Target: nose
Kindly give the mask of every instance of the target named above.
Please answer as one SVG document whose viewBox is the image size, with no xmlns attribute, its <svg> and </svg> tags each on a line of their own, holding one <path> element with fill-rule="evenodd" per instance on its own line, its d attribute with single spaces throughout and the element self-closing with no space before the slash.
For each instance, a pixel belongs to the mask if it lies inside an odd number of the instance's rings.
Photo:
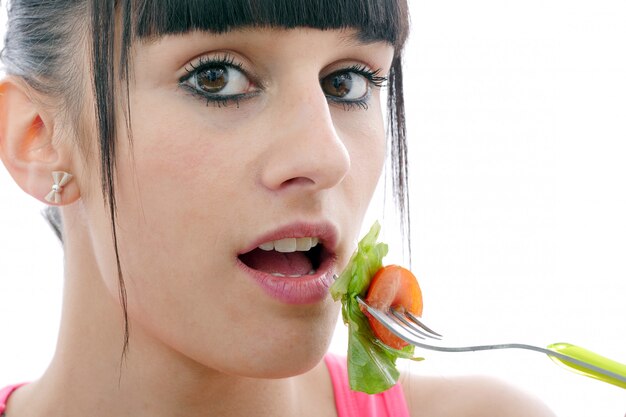
<svg viewBox="0 0 626 417">
<path fill-rule="evenodd" d="M 274 191 L 294 189 L 321 190 L 331 188 L 341 182 L 350 169 L 350 155 L 335 126 L 328 102 L 317 80 L 310 82 L 308 88 L 302 88 L 302 82 L 299 88 L 285 88 L 289 93 L 276 98 L 280 102 L 273 114 L 272 121 L 271 144 L 265 157 L 262 173 L 262 181 L 264 186 Z"/>
</svg>

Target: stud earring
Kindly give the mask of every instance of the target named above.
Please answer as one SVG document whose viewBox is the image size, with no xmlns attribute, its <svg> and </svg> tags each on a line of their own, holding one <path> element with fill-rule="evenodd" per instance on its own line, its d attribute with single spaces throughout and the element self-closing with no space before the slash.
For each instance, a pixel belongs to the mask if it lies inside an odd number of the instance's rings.
<svg viewBox="0 0 626 417">
<path fill-rule="evenodd" d="M 51 203 L 60 204 L 62 200 L 61 199 L 61 194 L 63 190 L 63 187 L 71 181 L 73 177 L 72 175 L 66 172 L 60 171 L 53 171 L 52 175 L 54 182 L 52 186 L 52 190 L 45 196 L 45 200 Z"/>
</svg>

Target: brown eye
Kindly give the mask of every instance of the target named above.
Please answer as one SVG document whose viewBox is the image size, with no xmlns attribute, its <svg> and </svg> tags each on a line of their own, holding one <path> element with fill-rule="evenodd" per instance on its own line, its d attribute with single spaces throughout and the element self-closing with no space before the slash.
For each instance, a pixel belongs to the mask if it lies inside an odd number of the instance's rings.
<svg viewBox="0 0 626 417">
<path fill-rule="evenodd" d="M 197 86 L 203 90 L 210 93 L 216 93 L 222 90 L 228 83 L 229 75 L 227 70 L 223 67 L 216 67 L 207 69 L 201 72 L 197 76 Z"/>
<path fill-rule="evenodd" d="M 336 99 L 343 99 L 347 101 L 363 99 L 369 93 L 368 83 L 362 75 L 351 72 L 341 72 L 329 75 L 321 80 L 321 85 L 325 94 L 330 97 Z"/>
<path fill-rule="evenodd" d="M 254 85 L 241 70 L 231 65 L 215 63 L 201 66 L 193 70 L 183 83 L 200 93 L 206 96 L 225 97 L 246 94 L 254 89 Z"/>
</svg>

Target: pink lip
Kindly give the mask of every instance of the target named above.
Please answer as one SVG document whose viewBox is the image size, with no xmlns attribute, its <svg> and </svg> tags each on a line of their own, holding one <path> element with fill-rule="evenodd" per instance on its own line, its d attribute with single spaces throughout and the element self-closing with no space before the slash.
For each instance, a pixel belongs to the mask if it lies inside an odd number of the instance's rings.
<svg viewBox="0 0 626 417">
<path fill-rule="evenodd" d="M 265 234 L 254 240 L 253 243 L 243 250 L 239 252 L 239 255 L 249 252 L 265 242 L 287 238 L 312 237 L 319 237 L 321 242 L 327 250 L 334 252 L 337 239 L 337 234 L 336 229 L 331 223 L 306 223 L 296 223 L 285 226 Z"/>
<path fill-rule="evenodd" d="M 310 304 L 322 301 L 330 294 L 328 290 L 334 279 L 336 258 L 334 252 L 337 239 L 337 234 L 334 226 L 328 223 L 296 223 L 278 229 L 264 235 L 257 239 L 246 249 L 239 254 L 247 253 L 265 242 L 286 238 L 309 237 L 319 236 L 325 252 L 324 259 L 314 275 L 304 276 L 300 278 L 278 277 L 249 267 L 237 258 L 237 266 L 256 282 L 269 296 L 287 304 Z"/>
</svg>

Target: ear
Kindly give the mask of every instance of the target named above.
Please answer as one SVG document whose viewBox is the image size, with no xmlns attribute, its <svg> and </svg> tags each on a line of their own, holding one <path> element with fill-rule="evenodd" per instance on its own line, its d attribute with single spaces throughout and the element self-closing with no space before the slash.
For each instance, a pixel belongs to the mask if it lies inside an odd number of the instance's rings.
<svg viewBox="0 0 626 417">
<path fill-rule="evenodd" d="M 60 171 L 71 172 L 71 154 L 65 141 L 54 140 L 54 118 L 40 103 L 33 100 L 33 90 L 19 78 L 10 76 L 0 81 L 0 158 L 15 181 L 26 193 L 47 204 L 56 205 L 70 204 L 79 198 L 80 194 L 76 180 L 63 185 L 61 191 L 52 202 L 46 199 L 55 183 L 53 172 Z"/>
</svg>

